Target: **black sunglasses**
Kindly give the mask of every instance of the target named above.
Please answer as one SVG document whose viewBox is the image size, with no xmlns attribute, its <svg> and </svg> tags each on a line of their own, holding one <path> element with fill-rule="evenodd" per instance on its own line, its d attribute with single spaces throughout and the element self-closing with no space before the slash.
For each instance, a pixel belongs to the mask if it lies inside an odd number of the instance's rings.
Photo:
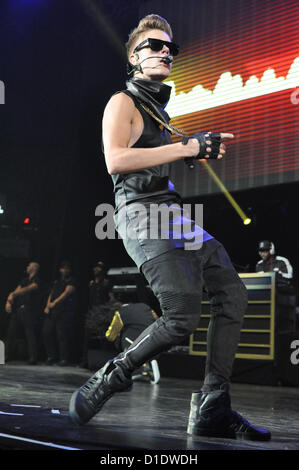
<svg viewBox="0 0 299 470">
<path fill-rule="evenodd" d="M 137 46 L 136 47 L 133 52 L 134 53 L 140 50 L 145 44 L 150 47 L 150 49 L 156 52 L 162 50 L 164 45 L 166 45 L 171 55 L 174 56 L 178 55 L 179 51 L 179 46 L 176 44 L 172 42 L 165 41 L 158 39 L 150 38 L 148 38 L 142 42 Z"/>
</svg>

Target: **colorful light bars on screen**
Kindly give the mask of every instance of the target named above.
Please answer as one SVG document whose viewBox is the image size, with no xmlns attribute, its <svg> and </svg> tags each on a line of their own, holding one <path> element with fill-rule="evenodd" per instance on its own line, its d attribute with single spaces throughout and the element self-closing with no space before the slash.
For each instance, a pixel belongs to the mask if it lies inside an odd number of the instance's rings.
<svg viewBox="0 0 299 470">
<path fill-rule="evenodd" d="M 253 74 L 244 84 L 241 74 L 232 75 L 230 71 L 222 73 L 213 90 L 206 89 L 200 84 L 195 85 L 190 92 L 183 92 L 176 94 L 175 81 L 166 81 L 165 83 L 172 87 L 172 91 L 170 100 L 167 106 L 167 111 L 173 118 L 200 111 L 261 96 L 295 88 L 299 85 L 299 56 L 293 60 L 286 77 L 281 76 L 277 77 L 274 69 L 272 68 L 265 70 L 260 80 Z"/>
<path fill-rule="evenodd" d="M 209 162 L 209 167 L 219 178 L 228 192 L 299 180 L 299 153 L 298 141 L 299 121 L 298 116 L 299 106 L 299 2 L 292 0 L 274 1 L 242 2 L 242 7 L 225 17 L 225 28 L 215 28 L 211 34 L 201 36 L 197 29 L 187 44 L 181 44 L 180 55 L 176 57 L 173 69 L 166 83 L 172 87 L 171 97 L 166 109 L 171 118 L 171 123 L 189 134 L 200 131 L 218 131 L 234 133 L 235 139 L 229 144 L 227 156 L 219 162 Z M 199 171 L 194 185 L 186 184 L 187 175 L 177 172 L 173 177 L 180 182 L 184 191 L 177 185 L 183 196 L 195 196 L 217 192 L 221 186 L 210 185 L 211 172 Z M 220 13 L 214 8 L 215 15 Z"/>
</svg>

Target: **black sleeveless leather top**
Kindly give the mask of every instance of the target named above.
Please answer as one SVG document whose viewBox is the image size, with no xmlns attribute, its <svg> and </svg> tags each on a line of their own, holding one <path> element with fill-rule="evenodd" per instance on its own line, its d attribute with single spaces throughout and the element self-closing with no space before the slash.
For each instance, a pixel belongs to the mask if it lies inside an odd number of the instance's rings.
<svg viewBox="0 0 299 470">
<path fill-rule="evenodd" d="M 175 191 L 174 186 L 169 179 L 169 164 L 162 164 L 154 167 L 125 174 L 119 174 L 111 175 L 114 184 L 115 200 L 114 220 L 116 229 L 122 239 L 127 252 L 140 269 L 144 262 L 176 248 L 184 248 L 186 243 L 190 241 L 188 235 L 196 233 L 196 240 L 204 241 L 212 237 L 195 224 L 183 206 L 180 195 Z M 143 117 L 144 127 L 141 136 L 132 147 L 141 149 L 159 147 L 171 143 L 170 132 L 158 123 L 140 104 L 140 100 L 146 104 L 162 121 L 169 123 L 169 116 L 164 110 L 170 95 L 171 88 L 163 83 L 134 78 L 127 82 L 127 90 L 122 91 L 132 99 Z M 171 223 L 152 218 L 152 205 L 166 206 L 166 211 L 172 214 Z M 159 237 L 152 238 L 149 234 L 149 227 L 158 223 Z M 187 232 L 182 226 L 187 226 Z M 142 159 L 142 149 L 140 156 Z"/>
<path fill-rule="evenodd" d="M 127 204 L 141 199 L 145 199 L 154 201 L 162 197 L 163 201 L 169 199 L 180 199 L 179 194 L 174 191 L 174 187 L 171 181 L 169 181 L 169 163 L 126 174 L 119 174 L 111 175 L 114 186 L 116 210 L 123 203 Z M 160 130 L 160 124 L 144 110 L 139 101 L 128 89 L 122 92 L 126 94 L 133 100 L 136 107 L 142 115 L 144 126 L 143 131 L 140 137 L 132 147 L 135 148 L 150 148 L 159 147 L 171 143 L 171 139 L 170 132 L 164 128 Z M 169 121 L 168 115 L 165 111 L 165 122 Z"/>
</svg>

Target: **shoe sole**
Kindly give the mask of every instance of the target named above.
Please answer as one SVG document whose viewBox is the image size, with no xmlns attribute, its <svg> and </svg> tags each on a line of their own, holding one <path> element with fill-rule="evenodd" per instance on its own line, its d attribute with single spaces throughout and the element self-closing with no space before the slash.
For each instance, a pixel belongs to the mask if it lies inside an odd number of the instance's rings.
<svg viewBox="0 0 299 470">
<path fill-rule="evenodd" d="M 155 384 L 159 383 L 160 379 L 160 373 L 158 364 L 156 360 L 152 360 L 151 363 L 153 374 L 153 380 L 151 380 L 152 385 L 153 384 Z"/>
<path fill-rule="evenodd" d="M 72 394 L 71 399 L 69 405 L 69 415 L 73 422 L 78 425 L 82 425 L 86 423 L 88 421 L 83 421 L 80 417 L 76 411 L 75 404 L 77 396 L 79 392 L 80 391 L 77 391 Z"/>
<path fill-rule="evenodd" d="M 219 430 L 210 429 L 194 427 L 188 427 L 187 432 L 188 435 L 197 436 L 207 437 L 224 438 L 233 439 L 237 438 L 235 433 L 231 433 L 219 432 Z"/>
<path fill-rule="evenodd" d="M 76 406 L 75 405 L 77 397 L 78 393 L 79 394 L 80 390 L 76 390 L 71 397 L 69 405 L 69 415 L 73 422 L 78 425 L 83 425 L 90 421 L 94 416 L 100 412 L 104 404 L 114 395 L 113 393 L 107 397 L 106 398 L 106 399 L 102 401 L 101 405 L 97 410 L 90 418 L 86 419 L 85 420 L 80 417 L 76 410 Z"/>
<path fill-rule="evenodd" d="M 267 441 L 271 440 L 271 433 L 267 433 L 263 434 L 255 435 L 247 433 L 226 433 L 225 431 L 221 432 L 213 429 L 207 429 L 195 427 L 188 427 L 187 432 L 188 435 L 198 436 L 205 437 L 212 437 L 226 439 L 246 440 L 253 441 Z"/>
<path fill-rule="evenodd" d="M 236 433 L 236 439 L 240 440 L 259 441 L 263 442 L 271 440 L 271 433 L 267 433 L 263 434 L 262 433 L 257 436 L 252 434 L 252 435 L 244 433 Z"/>
</svg>

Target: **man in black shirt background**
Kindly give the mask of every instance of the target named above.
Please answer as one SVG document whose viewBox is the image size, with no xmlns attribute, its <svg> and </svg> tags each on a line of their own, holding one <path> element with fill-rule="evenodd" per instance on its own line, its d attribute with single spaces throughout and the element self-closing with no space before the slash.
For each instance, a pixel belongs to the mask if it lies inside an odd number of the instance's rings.
<svg viewBox="0 0 299 470">
<path fill-rule="evenodd" d="M 256 263 L 256 272 L 262 273 L 275 272 L 276 300 L 275 318 L 276 326 L 276 331 L 278 332 L 294 330 L 296 329 L 296 294 L 293 282 L 293 269 L 291 263 L 287 258 L 277 255 L 273 241 L 264 240 L 260 242 L 258 247 L 261 260 Z"/>
<path fill-rule="evenodd" d="M 64 261 L 60 266 L 60 278 L 55 281 L 51 290 L 44 312 L 46 315 L 43 331 L 45 346 L 48 358 L 46 363 L 49 365 L 55 364 L 59 356 L 59 365 L 63 366 L 67 366 L 70 358 L 70 348 L 69 337 L 72 325 L 75 302 L 75 281 L 72 275 L 71 266 L 68 261 Z M 58 352 L 56 349 L 56 340 L 58 343 Z"/>
<path fill-rule="evenodd" d="M 95 306 L 104 304 L 109 301 L 109 280 L 105 277 L 106 271 L 105 265 L 102 261 L 98 261 L 93 267 L 94 279 L 90 281 L 89 288 L 89 308 L 93 308 Z"/>
<path fill-rule="evenodd" d="M 289 287 L 293 279 L 293 269 L 288 259 L 284 257 L 276 255 L 274 243 L 268 240 L 264 240 L 259 243 L 259 254 L 262 259 L 256 263 L 256 272 L 276 272 L 276 282 L 278 288 Z"/>
<path fill-rule="evenodd" d="M 98 325 L 103 317 L 103 311 L 102 306 L 110 302 L 110 298 L 111 294 L 109 281 L 106 276 L 107 269 L 103 261 L 97 261 L 93 267 L 93 278 L 89 284 L 89 300 L 88 311 L 86 315 L 84 329 L 83 348 L 82 357 L 79 365 L 84 368 L 88 366 L 88 347 L 95 337 L 95 325 Z"/>
<path fill-rule="evenodd" d="M 38 348 L 36 330 L 39 312 L 39 296 L 40 286 L 39 271 L 40 267 L 38 263 L 31 261 L 27 266 L 26 271 L 26 275 L 20 282 L 14 291 L 9 294 L 6 304 L 6 312 L 12 314 L 8 328 L 6 350 L 6 360 L 12 359 L 14 355 L 16 346 L 16 340 L 18 335 L 19 329 L 23 329 L 27 342 L 29 361 L 31 365 L 36 364 L 38 359 Z"/>
</svg>

